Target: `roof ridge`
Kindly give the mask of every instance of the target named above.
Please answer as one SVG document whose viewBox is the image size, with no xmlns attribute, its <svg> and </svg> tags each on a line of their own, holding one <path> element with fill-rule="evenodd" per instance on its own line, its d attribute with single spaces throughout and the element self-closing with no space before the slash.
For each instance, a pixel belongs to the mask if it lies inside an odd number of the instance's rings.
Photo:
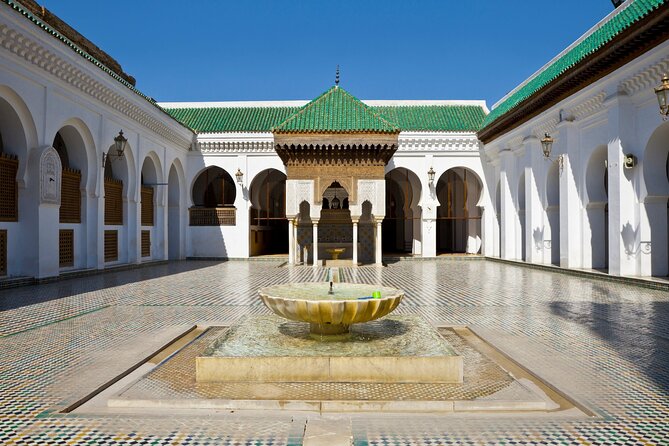
<svg viewBox="0 0 669 446">
<path fill-rule="evenodd" d="M 388 133 L 401 131 L 400 127 L 375 110 L 371 107 L 365 104 L 359 99 L 341 87 L 335 85 L 324 92 L 316 98 L 301 107 L 298 111 L 282 122 L 271 129 L 272 132 L 281 132 L 292 122 L 306 115 L 311 110 L 322 102 L 332 97 L 335 102 L 337 99 L 332 96 L 339 92 L 342 101 L 348 104 L 353 108 L 367 115 L 371 118 L 380 122 L 385 129 L 377 129 L 377 131 Z"/>
</svg>

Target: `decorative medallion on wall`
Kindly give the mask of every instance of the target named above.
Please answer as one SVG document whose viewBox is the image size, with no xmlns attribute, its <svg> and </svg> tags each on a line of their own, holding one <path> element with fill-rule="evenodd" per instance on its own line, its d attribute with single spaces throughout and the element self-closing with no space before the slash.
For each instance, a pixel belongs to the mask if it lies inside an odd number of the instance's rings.
<svg viewBox="0 0 669 446">
<path fill-rule="evenodd" d="M 60 158 L 56 150 L 52 147 L 48 147 L 42 152 L 40 159 L 40 203 L 45 204 L 60 204 L 60 200 L 62 168 Z"/>
</svg>

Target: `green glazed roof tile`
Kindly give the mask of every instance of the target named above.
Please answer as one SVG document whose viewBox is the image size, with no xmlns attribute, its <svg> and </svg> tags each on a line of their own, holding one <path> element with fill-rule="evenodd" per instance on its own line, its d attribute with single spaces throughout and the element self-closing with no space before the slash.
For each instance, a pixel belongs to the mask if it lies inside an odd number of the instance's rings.
<svg viewBox="0 0 669 446">
<path fill-rule="evenodd" d="M 627 4 L 622 6 L 619 10 L 583 39 L 545 68 L 533 76 L 512 93 L 488 114 L 483 123 L 482 129 L 488 126 L 514 108 L 537 93 L 543 88 L 580 62 L 596 52 L 632 25 L 637 22 L 662 5 L 668 2 L 669 0 L 628 0 Z"/>
<path fill-rule="evenodd" d="M 485 112 L 481 106 L 471 105 L 424 105 L 422 106 L 378 106 L 372 108 L 390 121 L 396 123 L 400 129 L 410 131 L 437 131 L 460 132 L 475 132 L 480 128 L 485 116 Z"/>
<path fill-rule="evenodd" d="M 388 121 L 377 112 L 338 86 L 334 86 L 315 99 L 305 105 L 284 121 L 271 130 L 276 133 L 399 133 L 400 129 L 397 125 Z"/>
<path fill-rule="evenodd" d="M 173 117 L 198 133 L 253 132 L 268 132 L 299 111 L 302 107 L 238 107 L 164 108 Z M 374 113 L 401 130 L 408 131 L 470 132 L 478 131 L 485 116 L 483 108 L 477 105 L 429 105 L 415 106 L 396 105 L 367 107 Z"/>
<path fill-rule="evenodd" d="M 268 132 L 272 128 L 285 120 L 299 110 L 299 107 L 209 107 L 207 108 L 166 108 L 165 110 L 175 118 L 198 133 L 249 132 Z"/>
</svg>

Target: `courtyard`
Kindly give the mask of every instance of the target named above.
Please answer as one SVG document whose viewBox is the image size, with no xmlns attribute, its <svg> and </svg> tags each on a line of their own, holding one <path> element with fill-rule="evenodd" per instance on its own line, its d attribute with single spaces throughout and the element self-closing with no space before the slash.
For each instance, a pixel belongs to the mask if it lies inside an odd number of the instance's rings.
<svg viewBox="0 0 669 446">
<path fill-rule="evenodd" d="M 467 326 L 503 353 L 587 410 L 588 418 L 548 413 L 532 417 L 521 414 L 389 414 L 379 413 L 324 415 L 284 411 L 193 411 L 84 414 L 62 412 L 154 353 L 181 332 L 197 324 L 230 325 L 244 316 L 270 314 L 257 297 L 258 288 L 278 283 L 325 281 L 326 268 L 287 265 L 283 259 L 246 261 L 178 261 L 0 291 L 0 444 L 191 444 L 262 445 L 302 444 L 306 424 L 317 419 L 348 425 L 355 445 L 480 444 L 665 444 L 669 443 L 669 293 L 665 290 L 552 272 L 473 257 L 457 257 L 432 260 L 401 260 L 384 267 L 340 268 L 342 282 L 381 284 L 402 289 L 407 295 L 396 313 L 422 316 L 434 325 Z"/>
</svg>

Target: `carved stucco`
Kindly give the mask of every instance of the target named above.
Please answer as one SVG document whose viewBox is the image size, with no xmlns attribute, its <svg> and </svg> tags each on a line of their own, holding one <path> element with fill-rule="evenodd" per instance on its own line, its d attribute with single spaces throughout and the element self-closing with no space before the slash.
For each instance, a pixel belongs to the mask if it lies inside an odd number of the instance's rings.
<svg viewBox="0 0 669 446">
<path fill-rule="evenodd" d="M 60 204 L 61 198 L 60 196 L 61 192 L 62 168 L 60 158 L 56 150 L 52 147 L 47 147 L 42 153 L 40 157 L 40 203 L 45 204 Z"/>
</svg>

